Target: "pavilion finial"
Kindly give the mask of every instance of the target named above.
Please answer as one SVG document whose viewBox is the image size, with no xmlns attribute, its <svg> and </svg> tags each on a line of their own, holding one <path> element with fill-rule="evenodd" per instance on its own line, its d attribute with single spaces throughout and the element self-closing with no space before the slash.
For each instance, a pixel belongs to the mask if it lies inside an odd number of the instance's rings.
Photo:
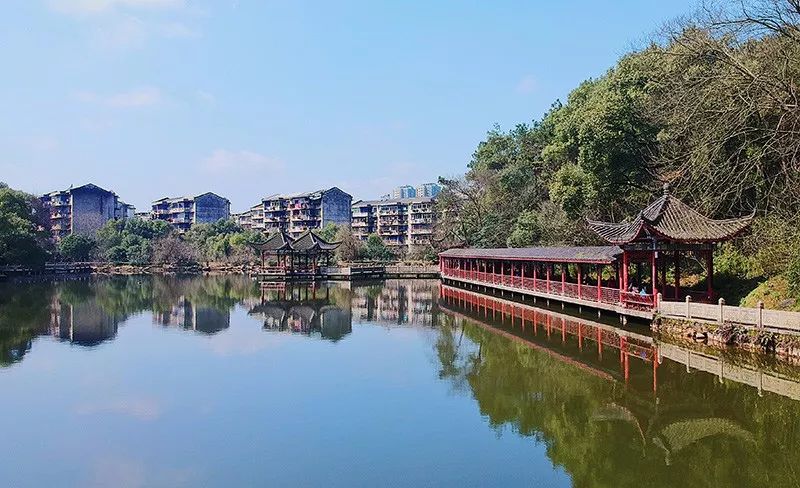
<svg viewBox="0 0 800 488">
<path fill-rule="evenodd" d="M 663 194 L 665 195 L 669 195 L 670 193 L 670 186 L 668 182 L 665 182 L 663 185 Z"/>
</svg>

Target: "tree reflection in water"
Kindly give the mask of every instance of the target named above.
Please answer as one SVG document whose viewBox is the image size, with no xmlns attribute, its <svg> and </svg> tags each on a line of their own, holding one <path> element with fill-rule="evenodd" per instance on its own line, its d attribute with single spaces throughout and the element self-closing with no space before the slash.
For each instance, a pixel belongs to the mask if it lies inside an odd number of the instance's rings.
<svg viewBox="0 0 800 488">
<path fill-rule="evenodd" d="M 539 310 L 539 324 L 511 319 L 511 313 L 493 315 L 486 307 L 475 307 L 476 296 L 449 295 L 445 289 L 441 303 L 444 313 L 439 315 L 439 334 L 435 346 L 440 366 L 440 377 L 447 379 L 456 390 L 471 393 L 489 424 L 500 432 L 508 425 L 520 435 L 545 443 L 550 460 L 570 473 L 575 486 L 594 487 L 641 486 L 743 486 L 800 486 L 796 470 L 800 457 L 796 448 L 800 434 L 800 402 L 774 394 L 759 395 L 753 387 L 731 381 L 720 382 L 716 376 L 700 372 L 687 373 L 683 365 L 665 358 L 657 367 L 658 383 L 655 393 L 653 387 L 653 364 L 641 359 L 630 362 L 627 382 L 618 354 L 601 353 L 592 345 L 592 336 L 579 338 L 544 328 L 547 323 L 558 323 L 551 312 Z M 491 309 L 498 305 L 483 301 Z M 629 332 L 618 331 L 623 338 Z"/>
</svg>

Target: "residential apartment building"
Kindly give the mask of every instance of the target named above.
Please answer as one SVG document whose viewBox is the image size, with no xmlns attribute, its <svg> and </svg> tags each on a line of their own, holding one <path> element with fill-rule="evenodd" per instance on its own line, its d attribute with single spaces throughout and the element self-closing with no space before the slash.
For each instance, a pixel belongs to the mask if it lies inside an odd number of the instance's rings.
<svg viewBox="0 0 800 488">
<path fill-rule="evenodd" d="M 391 198 L 396 199 L 400 199 L 413 198 L 417 196 L 416 191 L 414 187 L 407 185 L 406 185 L 395 188 L 392 192 Z"/>
<path fill-rule="evenodd" d="M 403 246 L 408 247 L 428 244 L 433 233 L 434 213 L 434 198 L 415 198 L 382 200 L 372 201 L 358 201 L 352 205 L 352 221 L 351 225 L 354 236 L 362 240 L 366 240 L 370 234 L 378 234 L 388 246 L 398 247 Z"/>
<path fill-rule="evenodd" d="M 437 183 L 425 183 L 418 186 L 415 191 L 417 197 L 428 197 L 433 198 L 437 197 L 441 190 L 441 186 Z"/>
<path fill-rule="evenodd" d="M 200 223 L 212 223 L 222 219 L 230 219 L 230 204 L 229 200 L 214 193 L 209 192 L 193 197 L 189 196 L 173 198 L 163 198 L 152 203 L 151 219 L 167 221 L 176 229 L 182 232 L 190 229 L 192 225 Z"/>
<path fill-rule="evenodd" d="M 277 194 L 264 198 L 260 204 L 254 206 L 247 212 L 248 216 L 239 219 L 247 224 L 246 228 L 268 232 L 283 230 L 287 232 L 293 237 L 298 237 L 308 229 L 321 229 L 329 223 L 340 225 L 350 225 L 352 196 L 338 188 L 332 188 L 303 193 L 281 195 Z"/>
<path fill-rule="evenodd" d="M 78 187 L 46 194 L 41 197 L 42 204 L 49 213 L 53 238 L 58 240 L 72 233 L 93 236 L 108 220 L 131 218 L 135 211 L 134 207 L 120 200 L 116 194 L 92 184 L 88 184 Z"/>
</svg>

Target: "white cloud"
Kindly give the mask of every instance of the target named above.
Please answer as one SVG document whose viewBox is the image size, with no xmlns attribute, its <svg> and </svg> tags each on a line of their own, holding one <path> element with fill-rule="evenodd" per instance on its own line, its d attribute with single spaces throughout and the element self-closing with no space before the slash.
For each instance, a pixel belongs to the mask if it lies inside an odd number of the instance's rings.
<svg viewBox="0 0 800 488">
<path fill-rule="evenodd" d="M 516 87 L 516 91 L 521 94 L 528 94 L 532 93 L 536 90 L 537 86 L 537 82 L 535 78 L 531 75 L 526 75 L 517 83 Z"/>
<path fill-rule="evenodd" d="M 185 0 L 50 0 L 49 4 L 52 9 L 59 12 L 76 15 L 87 15 L 111 12 L 118 10 L 152 10 L 181 8 L 185 6 Z"/>
<path fill-rule="evenodd" d="M 147 24 L 140 19 L 130 15 L 123 15 L 98 25 L 94 30 L 94 43 L 98 46 L 109 48 L 115 48 L 138 47 L 145 44 L 149 36 L 149 28 Z"/>
<path fill-rule="evenodd" d="M 212 105 L 216 103 L 216 97 L 211 93 L 204 90 L 197 90 L 195 93 L 196 98 L 201 101 L 208 104 Z"/>
<path fill-rule="evenodd" d="M 114 108 L 138 108 L 158 105 L 164 100 L 160 90 L 156 87 L 142 87 L 128 91 L 115 94 L 105 95 L 101 95 L 94 92 L 80 92 L 76 94 L 76 98 L 81 101 L 89 103 L 95 103 Z"/>
<path fill-rule="evenodd" d="M 235 150 L 217 149 L 208 157 L 203 160 L 203 167 L 210 172 L 238 171 L 245 170 L 255 170 L 257 169 L 278 171 L 284 169 L 284 163 L 277 159 L 273 158 L 248 150 Z"/>
<path fill-rule="evenodd" d="M 100 49 L 141 47 L 151 38 L 185 39 L 198 37 L 200 32 L 183 21 L 187 18 L 196 18 L 199 14 L 197 9 L 190 8 L 185 0 L 49 0 L 50 8 L 56 12 L 74 17 L 89 28 L 91 43 Z"/>
</svg>

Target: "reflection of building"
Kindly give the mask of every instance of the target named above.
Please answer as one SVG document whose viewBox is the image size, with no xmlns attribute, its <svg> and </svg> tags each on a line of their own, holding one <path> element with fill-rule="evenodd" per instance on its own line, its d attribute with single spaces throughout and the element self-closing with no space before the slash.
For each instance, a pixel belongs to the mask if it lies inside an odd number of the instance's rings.
<svg viewBox="0 0 800 488">
<path fill-rule="evenodd" d="M 115 337 L 118 329 L 118 322 L 117 318 L 103 310 L 102 306 L 93 300 L 75 304 L 65 303 L 57 299 L 55 299 L 52 307 L 49 334 L 57 338 L 81 345 L 88 346 L 93 346 Z"/>
<path fill-rule="evenodd" d="M 250 308 L 249 314 L 262 317 L 264 321 L 264 328 L 268 330 L 283 331 L 308 335 L 319 335 L 322 339 L 337 341 L 341 339 L 352 331 L 352 316 L 350 310 L 336 306 L 330 298 L 330 288 L 317 289 L 312 285 L 273 291 L 263 290 L 261 301 Z"/>
<path fill-rule="evenodd" d="M 389 324 L 411 324 L 431 326 L 434 322 L 435 307 L 438 300 L 438 282 L 423 280 L 389 280 L 379 285 L 354 288 L 354 296 L 352 304 L 354 316 L 362 321 L 379 322 Z"/>
<path fill-rule="evenodd" d="M 213 334 L 228 328 L 230 325 L 230 311 L 209 307 L 196 306 L 185 297 L 181 297 L 176 305 L 175 304 L 169 312 L 154 312 L 153 317 L 154 323 L 167 326 L 176 326 L 181 327 L 187 330 L 192 330 L 208 334 Z"/>
</svg>

